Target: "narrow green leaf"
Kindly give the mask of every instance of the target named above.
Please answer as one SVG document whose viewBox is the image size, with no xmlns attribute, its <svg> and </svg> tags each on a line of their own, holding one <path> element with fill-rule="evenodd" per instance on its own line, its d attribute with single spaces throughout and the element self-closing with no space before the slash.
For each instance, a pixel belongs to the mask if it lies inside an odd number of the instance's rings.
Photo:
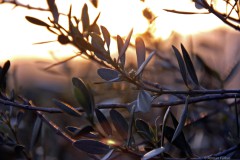
<svg viewBox="0 0 240 160">
<path fill-rule="evenodd" d="M 144 112 L 144 113 L 148 112 L 151 108 L 151 103 L 153 99 L 151 95 L 146 91 L 144 90 L 140 90 L 139 94 L 138 95 L 137 102 L 136 111 Z"/>
<path fill-rule="evenodd" d="M 140 68 L 140 67 L 145 60 L 146 52 L 146 50 L 144 42 L 141 37 L 137 37 L 135 41 L 136 51 L 137 56 L 137 60 L 138 68 Z"/>
<path fill-rule="evenodd" d="M 83 32 L 88 31 L 90 23 L 89 20 L 88 7 L 86 3 L 85 3 L 82 9 L 81 19 L 82 21 Z"/>
<path fill-rule="evenodd" d="M 122 48 L 121 49 L 120 54 L 119 52 L 118 62 L 122 57 L 123 56 L 124 56 L 127 49 L 130 43 L 131 38 L 133 31 L 133 29 L 131 29 L 130 33 L 128 35 Z"/>
<path fill-rule="evenodd" d="M 32 150 L 35 145 L 36 144 L 38 139 L 40 135 L 42 124 L 42 120 L 37 116 L 37 117 L 35 121 L 33 129 L 31 138 L 30 149 Z"/>
<path fill-rule="evenodd" d="M 101 26 L 101 30 L 105 41 L 107 45 L 108 51 L 109 51 L 110 44 L 111 40 L 110 42 L 111 38 L 110 40 L 110 34 L 108 30 L 103 26 Z"/>
<path fill-rule="evenodd" d="M 117 36 L 117 40 L 118 52 L 119 56 L 120 56 L 122 48 L 123 48 L 124 43 L 122 38 L 118 35 Z M 125 58 L 126 56 L 124 52 L 120 59 L 121 66 L 124 67 L 125 63 Z"/>
<path fill-rule="evenodd" d="M 60 108 L 62 110 L 70 115 L 78 117 L 81 117 L 82 116 L 80 112 L 76 111 L 78 110 L 68 104 L 58 100 L 54 99 L 53 100 L 54 104 Z"/>
<path fill-rule="evenodd" d="M 105 68 L 101 68 L 97 70 L 98 75 L 103 79 L 107 81 L 110 81 L 114 79 L 119 78 L 119 72 L 111 69 Z"/>
<path fill-rule="evenodd" d="M 73 77 L 75 78 L 72 78 L 72 82 L 75 87 L 74 89 L 74 93 L 76 98 L 78 102 L 84 110 L 86 113 L 90 121 L 93 123 L 93 116 L 95 104 L 93 96 L 90 90 L 87 86 L 81 79 L 77 78 Z"/>
<path fill-rule="evenodd" d="M 152 158 L 164 152 L 165 150 L 165 148 L 163 147 L 159 147 L 161 148 L 157 148 L 150 151 L 145 154 L 144 155 L 141 159 L 142 160 L 147 160 Z"/>
<path fill-rule="evenodd" d="M 147 58 L 141 65 L 138 69 L 136 73 L 136 76 L 139 76 L 143 71 L 146 66 L 152 58 L 156 52 L 154 51 L 152 52 L 151 52 Z"/>
<path fill-rule="evenodd" d="M 154 143 L 155 137 L 153 130 L 149 125 L 149 124 L 145 122 L 145 121 L 141 119 L 137 119 L 135 122 L 135 125 L 138 133 L 150 142 Z"/>
<path fill-rule="evenodd" d="M 117 111 L 112 109 L 111 111 L 110 109 L 110 116 L 112 120 L 114 126 L 118 132 L 121 137 L 125 140 L 127 140 L 128 136 L 128 124 L 125 118 Z"/>
<path fill-rule="evenodd" d="M 173 49 L 177 59 L 179 66 L 182 77 L 186 86 L 188 87 L 187 78 L 187 74 L 184 62 L 180 52 L 178 50 L 175 46 L 172 46 Z"/>
<path fill-rule="evenodd" d="M 53 15 L 54 21 L 56 23 L 58 23 L 59 18 L 59 14 L 58 9 L 56 5 L 55 0 L 47 0 L 47 3 L 52 15 Z"/>
<path fill-rule="evenodd" d="M 108 160 L 112 154 L 114 150 L 115 149 L 111 149 L 105 156 L 100 159 L 103 160 Z"/>
<path fill-rule="evenodd" d="M 89 140 L 85 139 L 86 140 L 81 139 L 83 140 L 78 140 L 73 143 L 73 146 L 83 151 L 88 153 L 89 154 L 106 154 L 112 149 L 109 146 L 101 142 L 93 140 Z"/>
<path fill-rule="evenodd" d="M 183 55 L 183 56 L 186 66 L 187 69 L 190 76 L 192 80 L 195 84 L 195 85 L 199 86 L 199 82 L 197 77 L 196 72 L 191 60 L 189 55 L 187 51 L 183 45 L 181 43 L 181 47 Z"/>
<path fill-rule="evenodd" d="M 35 24 L 36 25 L 48 27 L 49 27 L 51 26 L 46 23 L 36 18 L 28 16 L 24 17 L 31 23 Z"/>
<path fill-rule="evenodd" d="M 176 129 L 172 139 L 171 142 L 173 142 L 179 135 L 182 131 L 183 128 L 188 115 L 188 103 L 189 95 L 186 99 L 185 105 L 182 113 L 180 119 L 179 123 Z"/>
<path fill-rule="evenodd" d="M 167 120 L 168 117 L 170 112 L 171 106 L 169 106 L 164 115 L 162 128 L 162 132 L 161 136 L 162 134 L 161 139 L 161 146 L 163 146 L 164 142 L 164 138 L 165 132 L 164 128 L 165 128 Z"/>
<path fill-rule="evenodd" d="M 112 135 L 112 129 L 110 124 L 105 116 L 99 109 L 95 109 L 96 116 L 101 126 L 104 131 L 108 136 L 111 135 Z"/>
</svg>

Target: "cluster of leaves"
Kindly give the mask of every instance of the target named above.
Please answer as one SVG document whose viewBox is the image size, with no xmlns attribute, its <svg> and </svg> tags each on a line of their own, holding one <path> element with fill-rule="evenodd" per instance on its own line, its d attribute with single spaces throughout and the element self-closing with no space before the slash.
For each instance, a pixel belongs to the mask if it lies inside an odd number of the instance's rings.
<svg viewBox="0 0 240 160">
<path fill-rule="evenodd" d="M 53 102 L 59 109 L 68 114 L 75 117 L 80 118 L 84 117 L 89 123 L 81 126 L 65 126 L 69 134 L 66 134 L 51 122 L 46 120 L 42 112 L 36 110 L 37 117 L 33 128 L 32 141 L 31 146 L 34 146 L 39 136 L 43 120 L 54 129 L 73 144 L 73 146 L 87 153 L 93 158 L 105 160 L 115 156 L 120 152 L 120 154 L 127 153 L 135 156 L 144 160 L 154 158 L 172 158 L 173 156 L 170 148 L 174 146 L 179 149 L 183 157 L 191 158 L 195 157 L 183 131 L 187 119 L 189 114 L 189 102 L 193 103 L 193 100 L 205 94 L 217 94 L 221 95 L 224 92 L 214 91 L 209 91 L 200 85 L 195 69 L 189 54 L 183 45 L 181 45 L 181 52 L 174 46 L 172 47 L 178 62 L 181 75 L 184 83 L 186 87 L 186 91 L 179 92 L 161 88 L 147 83 L 143 77 L 144 70 L 156 53 L 156 50 L 148 53 L 144 41 L 141 37 L 137 37 L 135 42 L 137 65 L 137 69 L 132 69 L 128 71 L 125 65 L 127 50 L 131 43 L 130 41 L 132 36 L 133 30 L 131 30 L 125 40 L 118 35 L 116 39 L 118 50 L 118 58 L 112 58 L 110 50 L 111 40 L 111 36 L 108 30 L 103 26 L 98 26 L 97 21 L 100 15 L 100 13 L 90 25 L 87 4 L 83 6 L 80 19 L 72 15 L 72 7 L 70 7 L 68 15 L 68 29 L 64 28 L 58 23 L 59 15 L 57 7 L 54 1 L 48 1 L 50 10 L 53 16 L 53 20 L 49 19 L 49 24 L 43 21 L 33 17 L 27 16 L 26 19 L 33 24 L 45 27 L 51 32 L 58 36 L 58 42 L 62 44 L 70 44 L 74 46 L 79 50 L 79 54 L 75 55 L 86 57 L 92 61 L 102 65 L 96 72 L 104 81 L 98 83 L 112 83 L 127 82 L 135 86 L 138 93 L 137 99 L 123 107 L 128 111 L 127 115 L 122 113 L 116 108 L 110 106 L 110 112 L 103 112 L 96 104 L 90 87 L 82 80 L 76 77 L 72 78 L 72 83 L 74 87 L 74 94 L 79 105 L 84 112 L 84 114 L 77 108 L 60 100 L 54 99 Z M 184 107 L 178 121 L 172 111 L 170 105 L 167 109 L 163 117 L 157 117 L 153 125 L 138 117 L 138 113 L 146 113 L 152 110 L 153 102 L 159 98 L 163 94 L 171 94 L 183 101 L 184 101 Z M 10 65 L 7 61 L 1 70 L 0 84 L 4 84 L 7 71 Z M 222 154 L 214 155 L 217 157 L 225 156 L 234 157 L 236 152 L 239 147 L 239 143 L 236 148 L 230 152 Z M 5 99 L 7 101 L 12 98 L 1 95 L 1 99 Z M 240 97 L 239 91 L 233 92 L 235 97 Z M 7 122 L 4 117 L 5 113 L 1 114 L 2 122 Z M 23 101 L 28 107 L 33 105 L 27 101 Z M 239 129 L 238 118 L 236 118 L 237 128 Z M 7 85 L 3 85 L 3 92 Z M 26 107 L 18 104 L 16 106 Z M 162 123 L 158 122 L 160 118 Z M 232 95 L 226 95 L 230 97 L 234 95 Z M 236 109 L 236 117 L 238 112 Z"/>
</svg>

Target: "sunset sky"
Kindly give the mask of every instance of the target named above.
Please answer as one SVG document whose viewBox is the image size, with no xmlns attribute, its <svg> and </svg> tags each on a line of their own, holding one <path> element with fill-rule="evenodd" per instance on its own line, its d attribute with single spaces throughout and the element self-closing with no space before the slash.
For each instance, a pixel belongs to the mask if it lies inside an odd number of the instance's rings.
<svg viewBox="0 0 240 160">
<path fill-rule="evenodd" d="M 73 4 L 73 13 L 80 16 L 82 6 L 85 2 L 89 5 L 90 19 L 93 20 L 100 11 L 101 15 L 98 24 L 106 26 L 112 35 L 116 36 L 118 34 L 125 37 L 131 29 L 134 28 L 134 34 L 136 35 L 145 31 L 149 27 L 146 19 L 142 15 L 142 10 L 145 8 L 150 8 L 154 14 L 158 17 L 153 24 L 152 30 L 156 38 L 162 37 L 162 39 L 167 39 L 173 30 L 184 35 L 197 33 L 203 31 L 210 30 L 224 25 L 222 22 L 212 15 L 180 15 L 163 11 L 162 8 L 189 11 L 199 11 L 194 8 L 194 4 L 187 0 L 165 0 L 161 1 L 147 0 L 144 3 L 139 0 L 114 0 L 116 1 L 108 0 L 100 1 L 98 9 L 94 8 L 88 0 L 82 1 L 75 0 L 65 1 L 56 0 L 57 5 L 61 13 L 68 13 L 70 4 Z M 30 16 L 35 17 L 47 22 L 47 17 L 52 17 L 50 13 L 41 11 L 31 10 L 21 7 L 17 7 L 13 9 L 13 5 L 9 4 L 0 4 L 0 19 L 1 23 L 0 28 L 0 63 L 8 59 L 41 58 L 47 59 L 51 58 L 49 53 L 51 52 L 55 54 L 59 57 L 64 57 L 73 55 L 75 50 L 72 46 L 63 46 L 56 42 L 39 45 L 33 45 L 33 43 L 54 40 L 56 40 L 56 36 L 52 34 L 46 29 L 32 24 L 26 21 L 25 16 Z M 46 1 L 40 1 L 22 0 L 21 3 L 30 5 L 36 7 L 47 8 Z M 60 22 L 63 26 L 67 24 L 66 17 L 61 15 Z"/>
</svg>

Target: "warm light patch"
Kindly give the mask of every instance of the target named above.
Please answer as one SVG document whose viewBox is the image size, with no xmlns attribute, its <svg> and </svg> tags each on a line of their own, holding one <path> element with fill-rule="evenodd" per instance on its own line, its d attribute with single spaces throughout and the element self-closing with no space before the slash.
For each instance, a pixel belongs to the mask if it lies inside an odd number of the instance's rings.
<svg viewBox="0 0 240 160">
<path fill-rule="evenodd" d="M 223 25 L 221 21 L 213 15 L 182 15 L 166 12 L 161 9 L 169 9 L 187 11 L 203 11 L 201 10 L 197 10 L 191 0 L 163 0 L 159 1 L 153 0 L 145 0 L 145 2 L 138 0 L 99 0 L 99 6 L 97 9 L 92 6 L 89 0 L 74 0 L 64 1 L 56 0 L 56 5 L 57 3 L 60 12 L 67 14 L 71 3 L 73 7 L 73 14 L 79 17 L 81 13 L 81 10 L 84 3 L 87 3 L 89 7 L 89 11 L 91 23 L 100 11 L 101 15 L 97 24 L 105 26 L 109 30 L 111 35 L 114 36 L 119 35 L 123 37 L 127 36 L 130 30 L 134 28 L 133 37 L 144 32 L 150 27 L 152 34 L 157 38 L 168 39 L 172 32 L 177 32 L 183 35 L 193 34 L 202 31 L 210 30 Z M 56 56 L 60 58 L 63 57 L 72 56 L 76 50 L 72 47 L 62 46 L 57 42 L 41 45 L 32 45 L 33 43 L 52 40 L 56 40 L 56 36 L 46 30 L 46 28 L 31 24 L 25 20 L 25 16 L 28 15 L 38 18 L 47 22 L 47 18 L 52 16 L 49 12 L 44 12 L 26 9 L 21 7 L 17 7 L 12 11 L 13 5 L 0 4 L 0 9 L 1 13 L 0 18 L 1 23 L 0 32 L 1 37 L 0 40 L 0 62 L 4 61 L 7 59 L 17 59 L 26 57 L 31 58 L 44 58 L 51 59 L 49 52 L 54 52 Z M 153 23 L 149 26 L 146 18 L 144 17 L 142 12 L 145 8 L 149 8 L 152 12 L 157 17 Z M 38 7 L 47 8 L 46 1 L 33 1 L 21 0 L 20 2 Z M 66 16 L 60 16 L 59 20 L 62 26 L 68 26 L 67 20 Z M 225 3 L 219 3 L 216 1 L 216 7 L 226 11 Z M 228 12 L 231 8 L 227 8 Z"/>
<path fill-rule="evenodd" d="M 102 141 L 102 142 L 110 146 L 115 146 L 120 143 L 115 140 L 111 139 L 105 139 L 103 140 Z"/>
<path fill-rule="evenodd" d="M 134 33 L 137 34 L 145 32 L 148 26 L 148 24 L 147 20 L 143 17 L 142 12 L 143 8 L 144 10 L 144 5 L 138 0 L 130 0 L 132 1 L 126 0 L 103 0 L 99 2 L 99 9 L 101 13 L 101 16 L 99 20 L 99 23 L 107 27 L 112 35 L 117 35 L 126 36 L 133 27 L 134 29 Z"/>
</svg>

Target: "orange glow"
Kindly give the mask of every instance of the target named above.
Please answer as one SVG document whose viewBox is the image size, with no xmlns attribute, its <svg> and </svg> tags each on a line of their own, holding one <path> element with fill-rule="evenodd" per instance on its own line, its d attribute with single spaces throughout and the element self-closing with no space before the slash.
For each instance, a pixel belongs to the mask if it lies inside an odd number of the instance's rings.
<svg viewBox="0 0 240 160">
<path fill-rule="evenodd" d="M 126 36 L 133 27 L 134 29 L 134 36 L 145 32 L 149 28 L 147 19 L 143 17 L 142 13 L 143 9 L 148 8 L 157 16 L 156 20 L 151 24 L 150 29 L 156 38 L 160 37 L 165 40 L 170 36 L 173 31 L 177 32 L 183 35 L 193 34 L 202 31 L 210 30 L 223 25 L 223 24 L 219 19 L 212 15 L 182 15 L 166 12 L 161 9 L 170 9 L 186 11 L 198 11 L 190 0 L 164 0 L 160 1 L 152 0 L 145 0 L 145 2 L 138 0 L 100 0 L 98 9 L 94 8 L 88 0 L 74 0 L 64 1 L 56 0 L 60 12 L 67 14 L 71 3 L 73 7 L 73 13 L 78 16 L 80 16 L 82 6 L 85 2 L 89 5 L 90 19 L 93 20 L 100 11 L 101 15 L 98 24 L 106 27 L 110 31 L 111 35 L 115 36 L 118 34 L 121 36 Z M 32 58 L 38 58 L 51 59 L 49 52 L 55 53 L 56 56 L 60 58 L 74 55 L 75 49 L 71 46 L 63 46 L 56 42 L 40 45 L 32 45 L 33 43 L 54 40 L 56 40 L 56 36 L 46 30 L 46 28 L 37 26 L 29 23 L 24 18 L 26 15 L 35 17 L 47 21 L 47 17 L 51 16 L 51 13 L 25 9 L 26 8 L 18 7 L 12 10 L 13 5 L 7 4 L 1 4 L 0 9 L 1 13 L 0 18 L 1 23 L 0 30 L 0 61 L 1 63 L 7 59 L 13 60 L 25 57 Z M 45 1 L 32 1 L 22 0 L 20 2 L 38 7 L 46 8 L 47 6 Z M 60 22 L 63 26 L 67 26 L 67 20 L 65 16 L 60 16 Z M 224 9 L 225 3 L 217 3 L 217 6 Z M 116 46 L 113 41 L 113 46 L 116 50 Z"/>
</svg>

